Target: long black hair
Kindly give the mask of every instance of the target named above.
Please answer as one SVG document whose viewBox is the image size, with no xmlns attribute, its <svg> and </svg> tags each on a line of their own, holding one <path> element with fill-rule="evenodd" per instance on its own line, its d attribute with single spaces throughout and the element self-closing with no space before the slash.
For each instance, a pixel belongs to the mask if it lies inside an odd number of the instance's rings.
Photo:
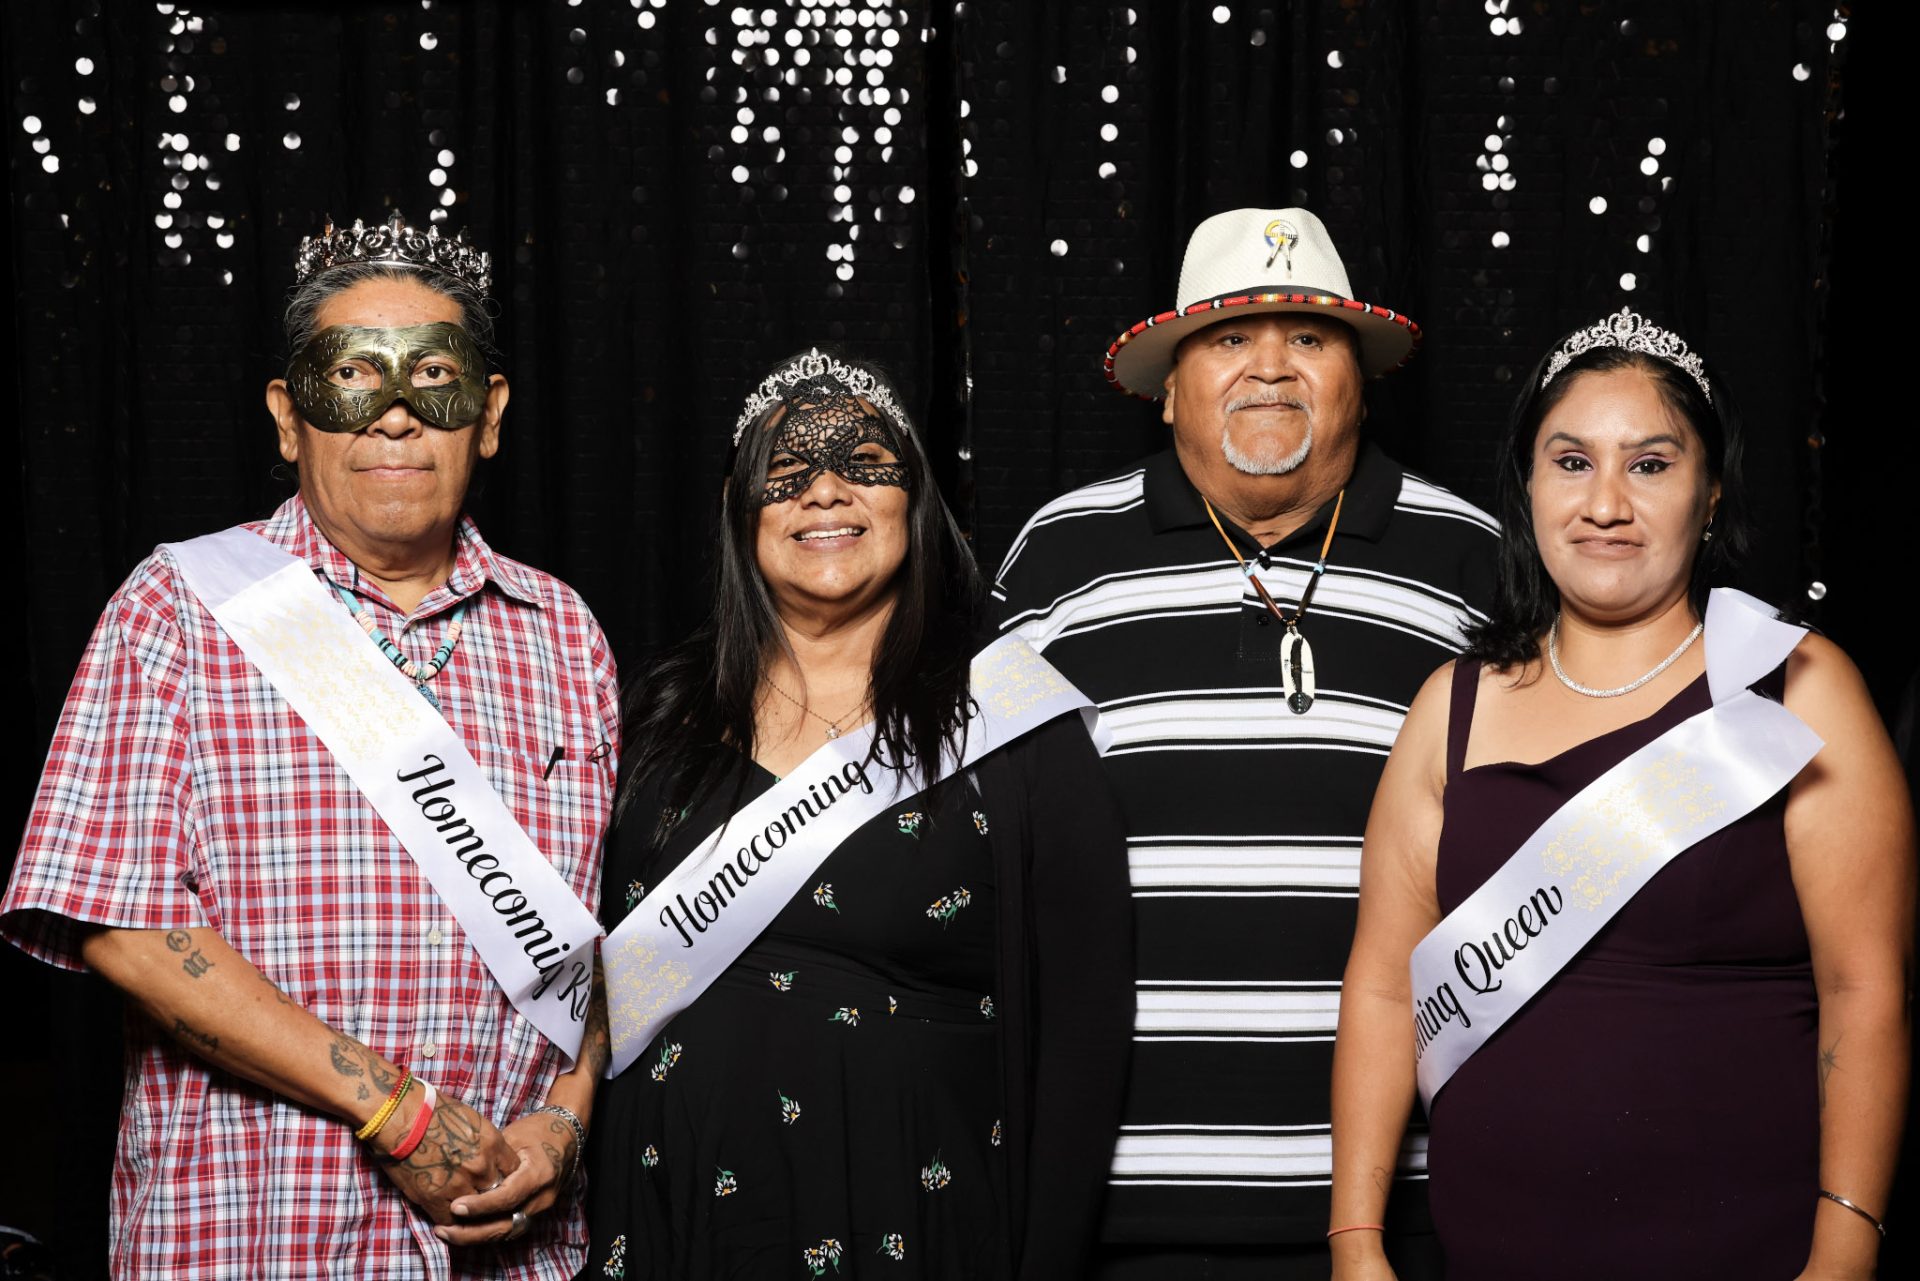
<svg viewBox="0 0 1920 1281">
<path fill-rule="evenodd" d="M 1594 348 L 1575 357 L 1544 387 L 1539 384 L 1558 342 L 1534 368 L 1512 410 L 1497 463 L 1496 506 L 1503 527 L 1496 594 L 1487 622 L 1468 627 L 1466 655 L 1501 670 L 1533 661 L 1540 656 L 1540 639 L 1560 609 L 1559 592 L 1545 570 L 1534 529 L 1528 488 L 1539 425 L 1581 376 L 1632 367 L 1648 376 L 1671 411 L 1689 425 L 1701 443 L 1709 477 L 1720 484 L 1720 496 L 1710 523 L 1712 539 L 1699 545 L 1690 571 L 1689 600 L 1697 616 L 1704 618 L 1709 590 L 1726 584 L 1750 546 L 1752 535 L 1741 477 L 1743 446 L 1740 418 L 1726 383 L 1708 366 L 1704 372 L 1713 393 L 1710 401 L 1689 372 L 1662 358 L 1617 347 Z"/>
<path fill-rule="evenodd" d="M 755 553 L 763 491 L 776 433 L 768 425 L 780 406 L 778 401 L 750 421 L 739 439 L 723 489 L 718 569 L 711 615 L 685 641 L 654 660 L 628 688 L 624 705 L 625 763 L 617 816 L 621 818 L 640 782 L 660 773 L 667 810 L 677 814 L 739 770 L 755 748 L 755 710 L 766 662 L 789 645 Z M 973 555 L 936 485 L 929 460 L 911 423 L 901 423 L 899 459 L 908 471 L 907 554 L 896 576 L 896 599 L 874 657 L 869 694 L 876 730 L 872 759 L 907 770 L 929 783 L 945 748 L 959 749 L 967 718 L 969 669 L 985 594 Z M 882 369 L 822 347 L 821 352 L 871 376 L 900 400 Z"/>
</svg>

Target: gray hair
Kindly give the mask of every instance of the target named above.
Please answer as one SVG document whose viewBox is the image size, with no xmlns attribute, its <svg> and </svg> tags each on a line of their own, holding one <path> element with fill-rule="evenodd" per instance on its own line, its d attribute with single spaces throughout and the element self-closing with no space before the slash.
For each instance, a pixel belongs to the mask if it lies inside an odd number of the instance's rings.
<svg viewBox="0 0 1920 1281">
<path fill-rule="evenodd" d="M 503 362 L 494 344 L 494 320 L 497 310 L 493 300 L 473 284 L 444 272 L 415 269 L 387 263 L 359 261 L 343 263 L 315 272 L 290 290 L 283 323 L 288 355 L 300 350 L 319 330 L 315 317 L 326 300 L 365 281 L 384 278 L 416 282 L 451 300 L 461 308 L 461 325 L 486 356 L 489 365 L 497 368 Z"/>
</svg>

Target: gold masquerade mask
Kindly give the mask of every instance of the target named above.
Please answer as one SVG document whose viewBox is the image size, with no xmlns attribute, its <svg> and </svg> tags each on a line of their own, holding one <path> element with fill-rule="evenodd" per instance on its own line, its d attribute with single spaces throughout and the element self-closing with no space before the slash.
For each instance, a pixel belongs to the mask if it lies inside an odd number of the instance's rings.
<svg viewBox="0 0 1920 1281">
<path fill-rule="evenodd" d="M 439 322 L 402 327 L 333 326 L 319 332 L 291 358 L 285 375 L 291 397 L 302 416 L 317 429 L 335 434 L 364 431 L 397 401 L 403 401 L 423 421 L 441 430 L 459 430 L 475 424 L 485 407 L 487 363 L 478 346 L 459 324 Z"/>
</svg>

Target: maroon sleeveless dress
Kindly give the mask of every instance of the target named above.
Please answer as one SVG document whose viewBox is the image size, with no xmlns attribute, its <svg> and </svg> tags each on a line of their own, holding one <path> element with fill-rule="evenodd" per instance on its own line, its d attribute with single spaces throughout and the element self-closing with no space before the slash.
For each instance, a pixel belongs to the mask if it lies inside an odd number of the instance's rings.
<svg viewBox="0 0 1920 1281">
<path fill-rule="evenodd" d="M 1456 1072 L 1433 1102 L 1429 1157 L 1432 1214 L 1451 1280 L 1793 1279 L 1809 1257 L 1818 1183 L 1819 1107 L 1816 1065 L 1816 1000 L 1809 949 L 1784 843 L 1784 793 L 1678 856 L 1620 910 L 1579 955 Z M 1711 703 L 1704 675 L 1650 716 L 1534 765 L 1498 763 L 1462 768 L 1481 664 L 1461 660 L 1454 673 L 1437 890 L 1441 911 L 1452 912 L 1562 803 L 1623 758 Z M 1754 687 L 1776 700 L 1784 688 L 1784 667 Z"/>
</svg>

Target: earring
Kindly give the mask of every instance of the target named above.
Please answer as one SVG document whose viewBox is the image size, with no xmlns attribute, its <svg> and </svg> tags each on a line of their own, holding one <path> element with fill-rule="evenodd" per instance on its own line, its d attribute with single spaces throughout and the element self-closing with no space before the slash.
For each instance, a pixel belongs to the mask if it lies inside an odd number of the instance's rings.
<svg viewBox="0 0 1920 1281">
<path fill-rule="evenodd" d="M 1711 541 L 1713 537 L 1713 531 L 1710 525 L 1703 531 L 1702 540 L 1703 544 Z"/>
</svg>

